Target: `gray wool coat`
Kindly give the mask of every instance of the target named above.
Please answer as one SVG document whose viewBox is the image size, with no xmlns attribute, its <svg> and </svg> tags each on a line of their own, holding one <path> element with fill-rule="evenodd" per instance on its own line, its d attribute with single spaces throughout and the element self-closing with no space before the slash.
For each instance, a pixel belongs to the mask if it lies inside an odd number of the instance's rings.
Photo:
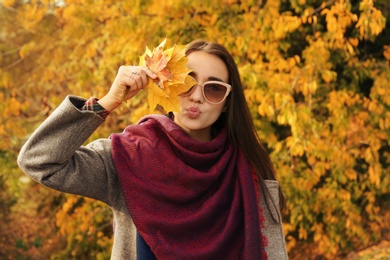
<svg viewBox="0 0 390 260">
<path fill-rule="evenodd" d="M 107 139 L 98 139 L 85 146 L 82 145 L 104 121 L 100 116 L 93 112 L 80 110 L 86 100 L 75 96 L 68 96 L 62 103 L 33 133 L 22 148 L 18 157 L 18 164 L 22 170 L 34 180 L 46 186 L 59 191 L 84 196 L 102 201 L 112 209 L 115 221 L 114 240 L 111 259 L 136 259 L 135 240 L 136 229 L 126 207 L 111 156 L 111 141 Z M 266 220 L 263 232 L 268 239 L 268 245 L 266 249 L 270 260 L 279 260 L 288 259 L 282 225 L 273 222 L 263 200 L 261 202 Z M 274 201 L 278 206 L 278 181 L 265 181 Z M 279 211 L 275 209 L 275 213 L 280 215 Z"/>
</svg>

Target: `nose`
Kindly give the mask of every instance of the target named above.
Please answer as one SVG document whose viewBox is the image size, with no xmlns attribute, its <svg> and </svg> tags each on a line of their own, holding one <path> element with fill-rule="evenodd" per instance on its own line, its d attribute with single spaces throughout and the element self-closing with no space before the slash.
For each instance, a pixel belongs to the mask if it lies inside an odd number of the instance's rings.
<svg viewBox="0 0 390 260">
<path fill-rule="evenodd" d="M 198 84 L 194 86 L 194 88 L 191 93 L 189 99 L 194 102 L 197 103 L 201 103 L 205 100 L 203 100 L 202 87 Z"/>
</svg>

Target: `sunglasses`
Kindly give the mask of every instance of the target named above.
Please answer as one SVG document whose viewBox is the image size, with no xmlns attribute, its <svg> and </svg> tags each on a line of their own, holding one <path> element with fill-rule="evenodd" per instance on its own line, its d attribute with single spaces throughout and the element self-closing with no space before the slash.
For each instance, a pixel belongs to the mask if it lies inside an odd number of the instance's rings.
<svg viewBox="0 0 390 260">
<path fill-rule="evenodd" d="M 224 101 L 230 92 L 231 90 L 231 85 L 223 82 L 217 81 L 206 81 L 206 82 L 192 86 L 189 90 L 180 94 L 180 96 L 189 96 L 194 90 L 197 85 L 201 86 L 203 96 L 207 102 L 208 102 L 212 104 L 218 104 Z"/>
</svg>

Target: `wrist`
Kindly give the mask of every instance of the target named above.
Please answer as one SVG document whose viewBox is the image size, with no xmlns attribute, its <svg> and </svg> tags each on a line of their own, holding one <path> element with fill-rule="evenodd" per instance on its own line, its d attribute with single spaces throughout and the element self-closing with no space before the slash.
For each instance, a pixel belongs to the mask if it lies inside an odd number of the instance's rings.
<svg viewBox="0 0 390 260">
<path fill-rule="evenodd" d="M 98 103 L 105 109 L 110 112 L 117 108 L 117 107 L 121 105 L 122 101 L 111 97 L 107 95 L 98 100 Z"/>
<path fill-rule="evenodd" d="M 104 119 L 110 114 L 110 111 L 107 110 L 98 103 L 98 99 L 93 97 L 90 97 L 84 104 L 81 110 L 93 111 Z"/>
</svg>

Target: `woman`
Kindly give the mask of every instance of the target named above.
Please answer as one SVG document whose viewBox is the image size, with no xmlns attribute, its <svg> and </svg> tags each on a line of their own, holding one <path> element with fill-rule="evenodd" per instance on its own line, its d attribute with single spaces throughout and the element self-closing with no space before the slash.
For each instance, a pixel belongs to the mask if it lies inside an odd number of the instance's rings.
<svg viewBox="0 0 390 260">
<path fill-rule="evenodd" d="M 151 115 L 144 118 L 137 124 L 127 127 L 122 134 L 114 134 L 108 139 L 99 139 L 85 146 L 81 146 L 110 112 L 122 104 L 124 90 L 129 89 L 125 99 L 129 99 L 146 86 L 148 78 L 156 79 L 156 75 L 150 70 L 142 67 L 122 66 L 119 71 L 108 93 L 99 100 L 91 98 L 87 100 L 70 95 L 32 135 L 21 150 L 18 162 L 23 171 L 42 184 L 61 191 L 89 197 L 103 201 L 112 208 L 115 222 L 112 259 L 216 259 L 287 259 L 279 209 L 275 205 L 279 203 L 283 206 L 284 202 L 279 190 L 271 160 L 258 139 L 245 99 L 237 67 L 229 53 L 219 44 L 202 41 L 196 41 L 189 44 L 186 53 L 188 60 L 187 66 L 198 83 L 188 91 L 179 95 L 180 111 L 174 111 L 166 115 Z"/>
</svg>

